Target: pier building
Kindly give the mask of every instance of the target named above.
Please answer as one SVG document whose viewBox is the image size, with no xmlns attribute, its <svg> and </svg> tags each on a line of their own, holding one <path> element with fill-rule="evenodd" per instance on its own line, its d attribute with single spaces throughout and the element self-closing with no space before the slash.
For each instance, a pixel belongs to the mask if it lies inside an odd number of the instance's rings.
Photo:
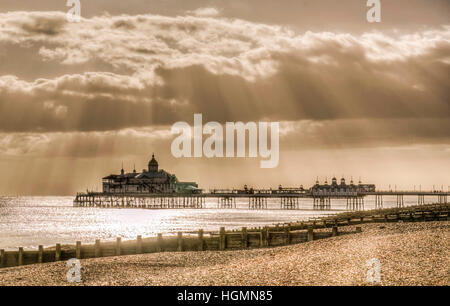
<svg viewBox="0 0 450 306">
<path fill-rule="evenodd" d="M 180 182 L 175 175 L 159 168 L 159 166 L 153 153 L 151 161 L 150 159 L 147 169 L 143 169 L 142 172 L 137 172 L 135 168 L 131 173 L 126 173 L 122 167 L 120 174 L 112 174 L 103 178 L 102 181 L 102 187 L 103 193 L 173 193 L 194 192 L 198 189 L 198 185 L 194 182 Z"/>
<path fill-rule="evenodd" d="M 333 177 L 331 183 L 332 184 L 328 184 L 327 180 L 325 180 L 324 184 L 319 184 L 318 178 L 315 184 L 310 188 L 312 194 L 323 193 L 331 194 L 336 193 L 343 193 L 343 194 L 347 193 L 368 192 L 375 192 L 375 188 L 376 188 L 374 184 L 363 184 L 360 180 L 358 184 L 354 184 L 353 179 L 351 179 L 350 184 L 346 184 L 345 178 L 341 178 L 339 184 L 336 177 Z"/>
</svg>

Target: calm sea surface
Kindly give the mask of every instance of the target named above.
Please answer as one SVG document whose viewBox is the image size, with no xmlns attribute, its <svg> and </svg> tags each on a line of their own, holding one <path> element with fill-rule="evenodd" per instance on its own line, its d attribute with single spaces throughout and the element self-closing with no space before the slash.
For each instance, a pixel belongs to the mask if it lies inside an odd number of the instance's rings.
<svg viewBox="0 0 450 306">
<path fill-rule="evenodd" d="M 157 210 L 135 209 L 111 209 L 72 207 L 73 197 L 0 197 L 0 248 L 8 250 L 22 246 L 27 249 L 35 248 L 39 245 L 50 246 L 56 243 L 67 244 L 74 244 L 78 239 L 84 243 L 93 243 L 95 239 L 112 240 L 121 236 L 123 240 L 135 239 L 137 235 L 148 236 L 154 236 L 158 233 L 173 234 L 179 231 L 190 232 L 202 228 L 206 231 L 212 230 L 216 231 L 222 226 L 231 229 L 235 228 L 261 226 L 306 219 L 313 217 L 337 212 L 345 210 L 346 204 L 345 200 L 332 200 L 332 211 L 318 211 L 312 210 L 312 199 L 301 199 L 300 210 L 276 210 L 280 205 L 276 199 L 268 203 L 269 210 L 247 210 L 248 200 L 237 201 L 237 209 L 216 209 L 218 203 L 214 200 L 209 200 L 204 209 L 165 209 Z M 390 207 L 395 206 L 395 197 L 384 197 L 384 207 Z M 374 198 L 366 197 L 365 208 L 369 209 L 374 207 Z M 405 197 L 405 205 L 411 205 L 417 202 L 417 197 Z M 431 197 L 425 199 L 427 203 L 433 201 Z"/>
</svg>

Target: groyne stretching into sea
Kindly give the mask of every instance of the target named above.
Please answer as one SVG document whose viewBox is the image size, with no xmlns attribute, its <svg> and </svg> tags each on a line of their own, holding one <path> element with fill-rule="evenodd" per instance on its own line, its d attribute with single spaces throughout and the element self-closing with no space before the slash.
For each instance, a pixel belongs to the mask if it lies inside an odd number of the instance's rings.
<svg viewBox="0 0 450 306">
<path fill-rule="evenodd" d="M 450 203 L 440 203 L 396 208 L 347 212 L 309 220 L 282 224 L 260 228 L 248 228 L 244 227 L 240 230 L 227 231 L 223 226 L 218 232 L 204 232 L 201 228 L 197 234 L 179 232 L 177 236 L 163 237 L 162 233 L 155 237 L 143 238 L 138 235 L 136 240 L 122 241 L 119 236 L 115 241 L 101 242 L 98 238 L 94 244 L 82 245 L 79 240 L 73 245 L 65 245 L 57 244 L 53 247 L 44 249 L 42 245 L 35 251 L 26 251 L 21 247 L 16 251 L 10 251 L 0 250 L 0 268 L 67 260 L 74 257 L 79 259 L 160 252 L 169 251 L 167 252 L 235 250 L 253 248 L 273 247 L 301 243 L 336 236 L 361 232 L 361 227 L 356 226 L 355 230 L 350 230 L 347 226 L 368 223 L 430 221 L 444 221 L 449 220 Z"/>
</svg>

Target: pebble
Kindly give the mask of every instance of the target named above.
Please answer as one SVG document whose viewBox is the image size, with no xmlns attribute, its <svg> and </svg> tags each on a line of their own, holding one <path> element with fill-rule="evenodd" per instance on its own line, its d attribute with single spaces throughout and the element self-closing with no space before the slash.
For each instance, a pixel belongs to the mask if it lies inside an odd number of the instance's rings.
<svg viewBox="0 0 450 306">
<path fill-rule="evenodd" d="M 183 286 L 200 285 L 239 285 L 273 285 L 277 286 L 298 285 L 433 285 L 448 286 L 450 261 L 448 240 L 450 231 L 450 221 L 387 223 L 382 228 L 376 224 L 362 224 L 363 232 L 357 235 L 351 234 L 288 246 L 258 249 L 231 251 L 181 252 L 168 252 L 126 256 L 97 258 L 81 260 L 82 268 L 82 281 L 78 285 L 179 285 Z M 68 283 L 66 278 L 67 268 L 64 261 L 55 263 L 39 264 L 2 269 L 0 276 L 0 286 L 11 285 L 77 285 L 76 283 Z M 381 262 L 381 283 L 372 283 L 367 280 L 367 261 L 374 258 Z"/>
</svg>

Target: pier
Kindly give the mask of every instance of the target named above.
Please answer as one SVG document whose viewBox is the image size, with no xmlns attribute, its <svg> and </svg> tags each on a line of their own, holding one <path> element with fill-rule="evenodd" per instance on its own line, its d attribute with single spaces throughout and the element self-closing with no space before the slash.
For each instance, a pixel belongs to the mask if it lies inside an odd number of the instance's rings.
<svg viewBox="0 0 450 306">
<path fill-rule="evenodd" d="M 122 168 L 119 174 L 111 174 L 102 178 L 102 192 L 94 192 L 78 193 L 73 202 L 74 207 L 127 208 L 156 209 L 197 209 L 206 208 L 206 199 L 217 199 L 217 209 L 237 209 L 237 199 L 248 201 L 247 209 L 254 210 L 268 209 L 268 199 L 280 203 L 276 209 L 285 210 L 293 210 L 300 209 L 300 199 L 311 199 L 312 209 L 317 210 L 332 210 L 332 200 L 346 200 L 346 210 L 353 211 L 364 210 L 364 201 L 366 196 L 375 196 L 375 208 L 379 209 L 383 208 L 383 196 L 396 196 L 396 204 L 398 208 L 404 207 L 404 196 L 417 196 L 417 205 L 425 204 L 425 196 L 432 196 L 437 198 L 436 203 L 447 203 L 448 191 L 378 191 L 374 184 L 363 183 L 360 178 L 356 183 L 351 177 L 349 185 L 343 176 L 339 181 L 334 175 L 329 185 L 327 179 L 321 185 L 317 177 L 315 184 L 310 188 L 306 189 L 302 187 L 287 188 L 280 185 L 274 189 L 260 189 L 248 188 L 246 184 L 242 189 L 218 189 L 204 190 L 199 188 L 197 183 L 179 181 L 176 176 L 160 168 L 154 154 L 152 154 L 152 158 L 148 163 L 147 168 L 138 173 L 134 168 L 132 172 L 127 172 Z"/>
<path fill-rule="evenodd" d="M 392 196 L 396 197 L 396 208 L 404 207 L 404 196 L 416 196 L 418 205 L 425 205 L 425 196 L 437 197 L 435 202 L 441 204 L 448 203 L 449 192 L 439 191 L 377 191 L 327 192 L 318 192 L 309 190 L 290 188 L 275 190 L 259 189 L 245 189 L 241 190 L 233 189 L 228 190 L 222 189 L 213 189 L 206 192 L 199 190 L 192 194 L 182 193 L 104 193 L 94 192 L 78 193 L 75 198 L 73 204 L 76 207 L 126 208 L 159 209 L 196 209 L 205 208 L 206 199 L 217 199 L 217 209 L 231 209 L 236 208 L 236 199 L 243 199 L 248 201 L 248 209 L 268 209 L 268 199 L 276 199 L 279 203 L 278 209 L 285 210 L 291 210 L 300 209 L 299 199 L 311 199 L 312 208 L 316 210 L 332 210 L 332 200 L 338 199 L 346 200 L 346 209 L 351 211 L 364 210 L 364 197 L 375 196 L 375 208 L 379 209 L 383 208 L 383 196 Z"/>
</svg>

